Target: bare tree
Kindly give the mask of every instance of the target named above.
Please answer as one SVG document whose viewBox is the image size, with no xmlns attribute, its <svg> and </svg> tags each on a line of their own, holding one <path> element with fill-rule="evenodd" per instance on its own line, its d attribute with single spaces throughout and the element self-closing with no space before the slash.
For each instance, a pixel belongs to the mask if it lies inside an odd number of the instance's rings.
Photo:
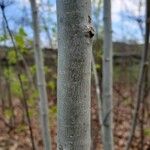
<svg viewBox="0 0 150 150">
<path fill-rule="evenodd" d="M 96 69 L 95 58 L 94 60 L 94 55 L 92 55 L 92 66 L 93 74 L 95 82 L 96 94 L 98 107 L 99 113 L 98 111 L 99 116 L 99 120 L 100 126 L 102 123 L 102 121 L 101 118 L 102 120 L 101 115 L 101 93 L 99 85 L 99 81 L 98 74 Z"/>
<path fill-rule="evenodd" d="M 132 142 L 134 133 L 135 133 L 137 122 L 138 113 L 140 106 L 140 102 L 142 105 L 142 109 L 143 111 L 144 109 L 144 102 L 146 97 L 145 97 L 147 93 L 146 94 L 147 87 L 147 83 L 148 85 L 147 79 L 149 64 L 149 42 L 150 26 L 150 19 L 149 21 L 150 15 L 150 1 L 148 0 L 146 0 L 146 21 L 145 25 L 146 23 L 145 40 L 145 46 L 142 56 L 141 67 L 141 71 L 140 73 L 138 87 L 137 100 L 135 104 L 135 109 L 133 115 L 133 120 L 131 129 L 128 141 L 126 146 L 126 150 L 129 150 L 130 147 Z M 143 138 L 144 132 L 142 136 L 141 150 L 143 149 L 143 148 L 144 136 Z M 142 116 L 144 117 L 143 114 L 144 113 L 142 110 Z"/>
<path fill-rule="evenodd" d="M 74 149 L 79 150 L 90 150 L 91 143 L 90 126 L 90 98 L 91 76 L 91 65 L 92 49 L 92 45 L 93 29 L 91 23 L 91 0 L 71 0 L 73 1 L 67 0 L 57 0 L 57 8 L 58 14 L 57 12 L 58 28 L 58 91 L 57 95 L 58 99 L 58 150 L 70 150 Z"/>
<path fill-rule="evenodd" d="M 36 64 L 37 74 L 37 82 L 39 94 L 40 102 L 40 110 L 42 130 L 44 144 L 45 150 L 50 150 L 51 148 L 50 138 L 49 131 L 49 126 L 48 109 L 48 100 L 46 90 L 45 76 L 44 71 L 43 55 L 42 50 L 40 47 L 40 43 L 39 28 L 38 8 L 36 2 L 36 0 L 30 0 L 31 4 L 32 14 L 33 21 L 34 37 L 34 51 Z"/>
<path fill-rule="evenodd" d="M 113 135 L 112 128 L 113 124 L 112 119 L 112 83 L 113 71 L 112 53 L 112 36 L 111 17 L 111 1 L 109 0 L 105 0 L 104 3 L 104 40 L 103 59 L 103 64 L 102 83 L 102 122 L 102 136 L 103 140 L 104 150 L 113 150 Z"/>
</svg>

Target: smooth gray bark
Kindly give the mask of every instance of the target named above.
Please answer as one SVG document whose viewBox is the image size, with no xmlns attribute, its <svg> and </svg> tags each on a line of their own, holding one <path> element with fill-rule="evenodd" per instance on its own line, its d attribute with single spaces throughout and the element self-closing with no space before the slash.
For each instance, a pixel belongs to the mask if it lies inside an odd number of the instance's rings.
<svg viewBox="0 0 150 150">
<path fill-rule="evenodd" d="M 103 140 L 104 150 L 113 150 L 113 134 L 112 129 L 113 125 L 112 114 L 112 95 L 113 71 L 112 52 L 112 36 L 111 17 L 111 1 L 109 0 L 104 0 L 104 39 L 103 58 L 103 64 L 102 83 L 102 122 L 103 120 L 102 127 L 102 136 Z"/>
<path fill-rule="evenodd" d="M 102 101 L 101 96 L 101 95 L 99 83 L 98 72 L 97 74 L 96 66 L 95 62 L 94 55 L 92 55 L 92 68 L 93 76 L 95 84 L 96 91 L 96 95 L 98 108 L 98 113 L 99 121 L 99 125 L 102 125 L 102 119 L 101 106 L 101 101 L 102 103 L 101 99 Z M 94 150 L 95 149 L 95 145 L 94 144 L 96 143 L 92 142 L 91 150 Z"/>
<path fill-rule="evenodd" d="M 92 42 L 93 32 L 91 24 L 91 4 L 90 0 L 57 0 L 57 4 L 58 34 L 58 89 L 57 94 L 58 100 L 58 145 L 57 150 L 90 150 L 91 141 L 90 128 L 91 130 L 90 119 L 90 109 L 91 103 L 90 105 L 91 99 L 90 91 L 91 81 L 91 66 L 92 46 Z"/>
<path fill-rule="evenodd" d="M 99 80 L 97 72 L 96 67 L 94 56 L 93 54 L 92 56 L 92 66 L 93 74 L 95 82 L 96 93 L 98 108 L 98 112 L 99 120 L 99 124 L 102 125 L 102 120 L 101 105 L 101 101 L 102 103 L 101 97 L 101 93 L 99 85 Z"/>
<path fill-rule="evenodd" d="M 43 56 L 42 49 L 40 47 L 40 42 L 39 27 L 38 12 L 37 3 L 36 5 L 36 0 L 30 0 L 31 4 L 32 14 L 33 21 L 34 39 L 34 51 L 36 66 L 37 82 L 39 94 L 40 104 L 40 108 L 41 126 L 42 134 L 44 145 L 44 149 L 47 150 L 51 150 L 51 147 L 49 131 L 49 126 L 48 109 L 48 100 L 46 90 L 45 76 L 44 69 Z"/>
</svg>

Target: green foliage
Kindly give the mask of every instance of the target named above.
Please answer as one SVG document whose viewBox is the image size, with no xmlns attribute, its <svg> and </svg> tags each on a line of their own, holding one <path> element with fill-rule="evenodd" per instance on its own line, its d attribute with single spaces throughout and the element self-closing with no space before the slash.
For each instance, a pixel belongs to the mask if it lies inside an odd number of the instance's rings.
<svg viewBox="0 0 150 150">
<path fill-rule="evenodd" d="M 150 137 L 150 128 L 146 128 L 144 131 L 144 135 Z"/>
<path fill-rule="evenodd" d="M 132 101 L 130 97 L 126 97 L 123 102 L 126 107 L 132 106 Z"/>
<path fill-rule="evenodd" d="M 38 97 L 38 90 L 36 90 L 32 91 L 32 93 L 30 94 L 30 98 L 28 100 L 28 105 L 32 107 L 35 107 L 37 101 L 36 101 Z"/>
<path fill-rule="evenodd" d="M 29 113 L 30 117 L 34 117 L 38 115 L 38 113 L 36 109 L 35 109 L 37 105 L 38 100 L 37 102 L 38 96 L 38 90 L 32 90 L 32 94 L 31 92 L 29 98 L 27 102 L 29 107 Z"/>
<path fill-rule="evenodd" d="M 29 68 L 32 75 L 34 76 L 36 73 L 36 66 L 35 65 L 31 65 L 33 66 L 29 66 L 31 67 Z"/>
<path fill-rule="evenodd" d="M 12 118 L 13 114 L 12 110 L 9 108 L 5 108 L 4 113 L 5 118 L 8 120 L 10 120 Z"/>
<path fill-rule="evenodd" d="M 10 79 L 8 80 L 12 83 L 10 84 L 11 86 L 11 91 L 13 96 L 16 96 L 20 98 L 22 95 L 19 81 L 14 70 L 12 69 L 14 68 L 5 68 L 4 71 L 4 76 L 8 79 Z"/>
<path fill-rule="evenodd" d="M 95 66 L 97 70 L 101 68 L 101 65 L 100 64 L 96 64 L 96 66 Z"/>
<path fill-rule="evenodd" d="M 21 74 L 21 78 L 22 82 L 26 82 L 24 83 L 28 82 L 28 79 L 25 74 Z"/>
<path fill-rule="evenodd" d="M 37 110 L 36 112 L 34 108 L 30 108 L 29 111 L 29 115 L 31 118 L 37 116 Z"/>
<path fill-rule="evenodd" d="M 9 63 L 12 64 L 16 64 L 17 62 L 16 56 L 16 52 L 14 50 L 10 50 L 9 52 L 8 50 L 8 57 L 7 55 Z"/>
<path fill-rule="evenodd" d="M 52 105 L 50 109 L 49 107 L 49 116 L 52 118 L 50 119 L 55 119 L 57 114 L 57 106 L 55 104 L 53 107 Z"/>
<path fill-rule="evenodd" d="M 44 71 L 46 75 L 49 71 L 49 67 L 48 66 L 44 66 Z"/>
<path fill-rule="evenodd" d="M 15 78 L 13 78 L 11 84 L 11 90 L 14 96 L 16 96 L 20 98 L 22 95 L 22 94 L 19 81 Z"/>
<path fill-rule="evenodd" d="M 7 36 L 3 35 L 0 35 L 0 42 L 3 42 L 7 40 Z"/>
<path fill-rule="evenodd" d="M 4 77 L 8 79 L 11 79 L 9 78 L 13 76 L 13 72 L 12 68 L 5 68 L 3 74 L 4 72 Z"/>
<path fill-rule="evenodd" d="M 17 46 L 22 47 L 24 46 L 24 40 L 22 36 L 20 35 L 16 35 L 15 38 L 15 40 L 17 44 Z"/>
<path fill-rule="evenodd" d="M 30 71 L 32 75 L 35 75 L 36 73 L 36 65 L 32 65 L 31 67 L 30 65 Z M 45 66 L 44 67 L 44 71 L 46 75 L 49 71 L 49 67 Z"/>
<path fill-rule="evenodd" d="M 93 43 L 93 54 L 95 59 L 96 67 L 98 74 L 100 73 L 102 68 L 101 69 L 102 63 L 102 39 L 98 38 L 100 39 L 95 39 Z"/>
<path fill-rule="evenodd" d="M 26 39 L 27 35 L 23 28 L 21 27 L 18 32 L 15 36 L 15 41 L 17 46 L 21 52 L 22 53 L 27 53 L 28 51 L 26 47 Z"/>
<path fill-rule="evenodd" d="M 50 80 L 47 85 L 47 87 L 51 90 L 52 94 L 54 94 L 56 89 L 56 81 L 54 80 Z"/>
<path fill-rule="evenodd" d="M 19 30 L 19 35 L 26 37 L 27 35 L 23 28 L 21 27 Z"/>
<path fill-rule="evenodd" d="M 50 109 L 50 113 L 55 114 L 57 113 L 57 106 L 52 106 Z"/>
<path fill-rule="evenodd" d="M 49 68 L 50 67 L 44 66 L 44 69 L 47 81 L 47 87 L 50 91 L 51 95 L 55 95 L 56 91 L 56 80 L 57 78 L 55 73 L 54 70 Z"/>
<path fill-rule="evenodd" d="M 20 133 L 26 131 L 27 127 L 26 125 L 22 123 L 23 124 L 19 124 L 19 126 L 15 129 L 16 133 Z"/>
<path fill-rule="evenodd" d="M 26 47 L 26 39 L 27 35 L 22 27 L 21 27 L 18 32 L 15 36 L 15 42 L 20 53 L 19 54 L 19 59 L 18 57 L 19 61 L 21 59 L 20 56 L 20 55 L 25 54 L 29 51 L 28 50 Z M 17 63 L 17 59 L 15 50 L 11 49 L 12 50 L 9 50 L 7 55 L 9 63 L 11 64 L 15 64 Z M 0 39 L 0 41 L 5 41 L 7 38 L 5 36 L 1 36 Z"/>
</svg>

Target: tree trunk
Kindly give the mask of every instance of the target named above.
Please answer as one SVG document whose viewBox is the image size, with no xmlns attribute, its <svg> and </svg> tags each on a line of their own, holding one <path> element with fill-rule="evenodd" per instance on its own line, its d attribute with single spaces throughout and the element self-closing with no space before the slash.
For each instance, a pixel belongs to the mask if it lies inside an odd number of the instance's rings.
<svg viewBox="0 0 150 150">
<path fill-rule="evenodd" d="M 103 122 L 102 125 L 102 136 L 103 140 L 104 150 L 113 150 L 113 134 L 112 129 L 113 125 L 112 118 L 112 83 L 113 71 L 112 52 L 112 36 L 111 17 L 111 1 L 109 0 L 105 0 L 104 3 L 104 40 L 103 59 L 103 66 L 102 85 L 102 118 Z"/>
<path fill-rule="evenodd" d="M 42 51 L 40 47 L 40 43 L 39 28 L 38 14 L 38 10 L 37 5 L 35 0 L 30 0 L 31 4 L 32 12 L 33 21 L 34 37 L 34 49 L 36 65 L 37 75 L 37 82 L 39 94 L 40 102 L 40 112 L 42 129 L 42 133 L 43 139 L 45 150 L 50 150 L 51 148 L 50 141 L 49 130 L 49 126 L 48 109 L 48 100 L 46 91 L 46 87 L 45 78 L 44 69 L 43 56 Z"/>
<path fill-rule="evenodd" d="M 142 105 L 142 109 L 141 116 L 142 114 L 142 119 L 143 121 L 144 114 L 145 99 L 146 99 L 148 87 L 148 77 L 149 59 L 149 44 L 150 26 L 150 19 L 149 21 L 150 15 L 150 1 L 148 0 L 146 0 L 146 11 L 145 34 L 145 44 L 144 49 L 142 54 L 141 67 L 139 78 L 138 85 L 137 99 L 135 103 L 135 108 L 133 114 L 133 118 L 132 122 L 131 129 L 128 140 L 126 146 L 125 150 L 129 150 L 129 149 L 131 145 L 136 128 L 137 124 L 138 113 L 140 108 L 140 105 Z M 142 130 L 141 137 L 142 135 L 141 146 L 141 150 L 143 149 L 144 141 L 144 133 Z M 141 126 L 143 129 L 143 124 L 142 124 Z M 144 122 L 142 121 L 142 123 Z"/>
<path fill-rule="evenodd" d="M 57 18 L 58 20 L 58 93 L 57 91 L 58 102 L 58 150 L 90 150 L 91 141 L 90 128 L 91 130 L 90 119 L 90 109 L 91 103 L 90 105 L 91 99 L 90 91 L 91 81 L 91 67 L 92 45 L 93 29 L 91 25 L 91 4 L 90 0 L 57 0 L 57 8 L 58 14 Z"/>
<path fill-rule="evenodd" d="M 102 103 L 101 97 L 101 93 L 99 83 L 98 72 L 97 74 L 96 66 L 95 62 L 94 55 L 92 55 L 92 66 L 93 74 L 95 82 L 96 93 L 98 108 L 98 114 L 99 120 L 99 124 L 102 125 L 102 118 L 101 115 L 102 117 L 101 112 L 101 101 Z"/>
</svg>

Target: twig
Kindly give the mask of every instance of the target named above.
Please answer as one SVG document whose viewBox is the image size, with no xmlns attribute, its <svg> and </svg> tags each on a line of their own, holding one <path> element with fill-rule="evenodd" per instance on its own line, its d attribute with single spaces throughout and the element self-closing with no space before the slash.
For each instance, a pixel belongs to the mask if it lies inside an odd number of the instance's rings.
<svg viewBox="0 0 150 150">
<path fill-rule="evenodd" d="M 30 131 L 30 136 L 32 144 L 32 146 L 33 150 L 35 150 L 35 145 L 34 141 L 33 132 L 32 130 L 30 117 L 28 107 L 26 100 L 26 96 L 24 95 L 26 95 L 24 89 L 23 83 L 21 77 L 21 75 L 18 71 L 17 75 L 18 77 L 21 89 L 22 92 L 24 105 L 27 117 L 29 129 Z M 18 52 L 13 36 L 11 31 L 9 27 L 8 21 L 5 14 L 5 7 L 7 6 L 3 5 L 0 5 L 2 12 L 2 14 L 6 24 L 6 27 L 10 36 L 13 46 L 14 47 L 17 61 L 19 60 L 19 56 Z M 19 67 L 17 63 L 17 66 L 19 72 Z"/>
</svg>

